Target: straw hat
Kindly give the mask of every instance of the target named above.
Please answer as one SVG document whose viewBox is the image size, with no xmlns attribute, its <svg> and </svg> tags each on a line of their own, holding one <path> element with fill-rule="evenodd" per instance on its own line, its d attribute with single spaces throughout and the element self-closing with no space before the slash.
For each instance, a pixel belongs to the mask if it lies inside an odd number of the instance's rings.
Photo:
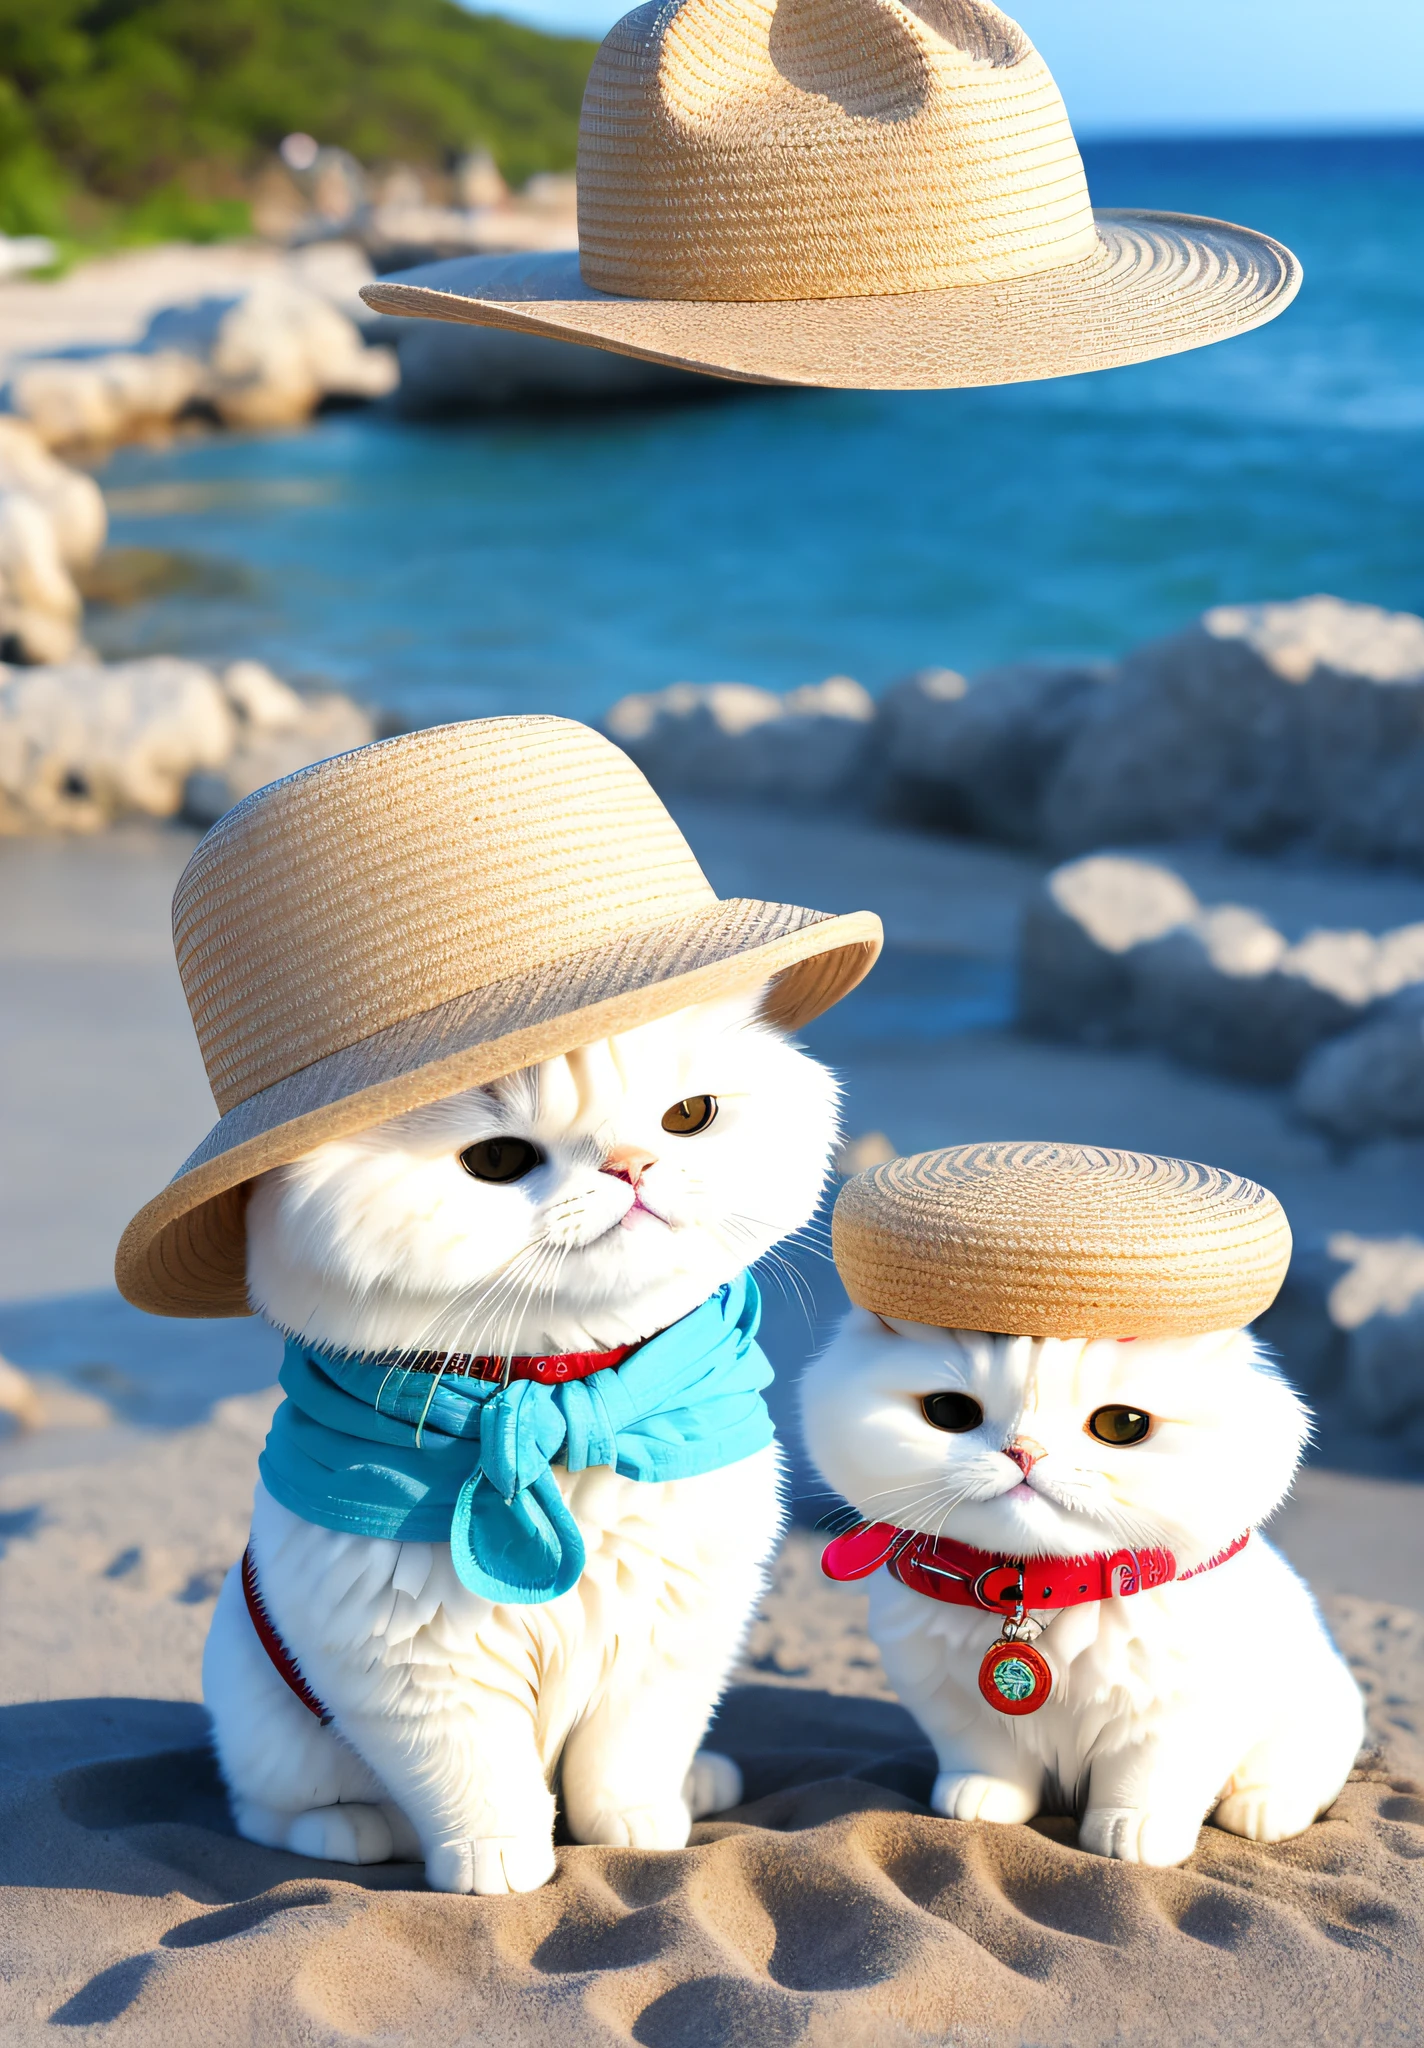
<svg viewBox="0 0 1424 2048">
<path fill-rule="evenodd" d="M 848 993 L 872 966 L 882 942 L 879 919 L 716 897 L 675 824 L 632 761 L 593 730 L 556 717 L 515 717 L 454 724 L 375 744 L 307 768 L 249 797 L 218 822 L 192 855 L 174 897 L 177 960 L 220 1119 L 165 1190 L 132 1220 L 117 1251 L 116 1279 L 127 1300 L 156 1313 L 192 1316 L 247 1314 L 244 1210 L 251 1178 L 329 1140 L 690 1005 L 775 978 L 766 1014 L 796 1029 Z"/>
<path fill-rule="evenodd" d="M 845 1183 L 833 1216 L 835 1262 L 852 1301 L 879 1314 L 938 1327 L 1058 1338 L 1185 1336 L 1242 1327 L 1267 1309 L 1279 1290 L 1291 1255 L 1290 1227 L 1274 1195 L 1244 1178 L 1206 1165 L 1124 1151 L 1045 1143 L 1000 1143 L 956 1147 L 891 1161 Z"/>
<path fill-rule="evenodd" d="M 444 261 L 362 289 L 363 299 L 382 312 L 469 322 L 553 337 L 744 381 L 860 388 L 929 388 L 1015 382 L 1146 360 L 1237 334 L 1275 317 L 1297 292 L 1301 268 L 1281 244 L 1245 229 L 1188 216 L 1092 210 L 1077 147 L 1056 85 L 1025 33 L 984 0 L 665 0 L 637 8 L 613 28 L 596 56 L 583 103 L 578 157 L 579 250 Z"/>
</svg>

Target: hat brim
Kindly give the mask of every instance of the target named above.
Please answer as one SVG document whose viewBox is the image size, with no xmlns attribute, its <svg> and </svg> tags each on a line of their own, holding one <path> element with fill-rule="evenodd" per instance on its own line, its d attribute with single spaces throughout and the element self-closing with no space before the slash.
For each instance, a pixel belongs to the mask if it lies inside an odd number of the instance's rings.
<svg viewBox="0 0 1424 2048">
<path fill-rule="evenodd" d="M 253 1096 L 224 1115 L 161 1194 L 134 1217 L 119 1244 L 115 1269 L 118 1288 L 129 1302 L 152 1313 L 192 1318 L 250 1314 L 246 1285 L 245 1208 L 251 1180 L 329 1141 L 686 1007 L 771 982 L 763 1013 L 781 1028 L 796 1030 L 848 994 L 872 967 L 883 943 L 880 919 L 868 912 L 835 915 L 736 898 L 447 1003 L 335 1053 Z"/>
<path fill-rule="evenodd" d="M 1120 366 L 1202 346 L 1258 327 L 1285 309 L 1300 288 L 1301 264 L 1285 246 L 1248 228 L 1191 216 L 1120 210 L 1095 212 L 1097 250 L 1080 262 L 1013 279 L 931 292 L 797 301 L 713 302 L 622 298 L 584 284 L 576 251 L 460 258 L 433 264 L 361 288 L 363 300 L 380 312 L 496 327 L 610 350 L 643 360 L 735 380 L 766 384 L 865 389 L 921 389 L 996 385 Z"/>
</svg>

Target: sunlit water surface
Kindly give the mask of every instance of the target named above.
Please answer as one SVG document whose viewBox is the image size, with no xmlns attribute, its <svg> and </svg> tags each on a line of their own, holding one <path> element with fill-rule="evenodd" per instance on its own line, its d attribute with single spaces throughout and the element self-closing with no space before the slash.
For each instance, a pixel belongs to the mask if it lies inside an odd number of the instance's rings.
<svg viewBox="0 0 1424 2048">
<path fill-rule="evenodd" d="M 912 394 L 731 391 L 706 404 L 411 425 L 375 413 L 332 415 L 302 434 L 209 438 L 117 453 L 104 472 L 116 542 L 189 551 L 222 568 L 184 594 L 94 619 L 104 650 L 260 655 L 286 674 L 326 680 L 427 719 L 530 707 L 593 717 L 625 689 L 737 677 L 780 689 L 836 671 L 876 687 L 922 663 L 973 669 L 1023 655 L 1113 655 L 1214 603 L 1326 592 L 1424 611 L 1424 139 L 1101 145 L 1086 154 L 1096 201 L 1221 215 L 1277 234 L 1303 257 L 1307 279 L 1297 304 L 1275 324 L 1243 339 L 1151 365 L 1001 390 Z"/>
</svg>

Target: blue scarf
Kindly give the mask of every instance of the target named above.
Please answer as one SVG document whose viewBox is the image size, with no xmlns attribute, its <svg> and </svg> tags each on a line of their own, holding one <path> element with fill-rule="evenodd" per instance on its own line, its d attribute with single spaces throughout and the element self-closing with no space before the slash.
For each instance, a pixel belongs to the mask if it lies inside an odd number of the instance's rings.
<svg viewBox="0 0 1424 2048">
<path fill-rule="evenodd" d="M 559 1385 L 519 1379 L 505 1386 L 464 1376 L 439 1376 L 288 1340 L 279 1380 L 287 1397 L 277 1409 L 258 1468 L 268 1493 L 302 1519 L 328 1528 L 396 1540 L 448 1542 L 462 1584 L 494 1602 L 539 1603 L 561 1595 L 578 1580 L 585 1561 L 584 1543 L 549 1467 L 612 1466 L 622 1477 L 654 1483 L 697 1475 L 743 1460 L 773 1441 L 773 1426 L 761 1393 L 774 1375 L 755 1338 L 760 1316 L 759 1290 L 745 1272 L 684 1318 L 648 1341 L 619 1366 Z"/>
</svg>

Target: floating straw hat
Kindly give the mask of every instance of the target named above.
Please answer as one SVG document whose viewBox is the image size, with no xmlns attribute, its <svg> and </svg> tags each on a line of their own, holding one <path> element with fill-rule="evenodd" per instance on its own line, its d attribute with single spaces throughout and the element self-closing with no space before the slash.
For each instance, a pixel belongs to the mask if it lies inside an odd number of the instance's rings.
<svg viewBox="0 0 1424 2048">
<path fill-rule="evenodd" d="M 174 897 L 174 946 L 220 1120 L 164 1191 L 128 1225 L 116 1258 L 118 1286 L 132 1303 L 158 1313 L 189 1316 L 246 1314 L 244 1207 L 251 1178 L 329 1140 L 695 1003 L 773 980 L 765 1011 L 776 1023 L 795 1029 L 847 994 L 871 967 L 882 943 L 879 919 L 716 897 L 677 827 L 634 764 L 602 736 L 563 718 L 514 717 L 455 724 L 372 745 L 303 770 L 245 799 L 211 830 L 190 859 Z"/>
<path fill-rule="evenodd" d="M 1244 332 L 1281 312 L 1299 288 L 1300 265 L 1280 243 L 1246 229 L 1184 215 L 1092 210 L 1076 143 L 1052 76 L 1024 32 L 987 0 L 669 0 L 637 8 L 613 28 L 596 56 L 583 103 L 578 156 L 579 251 L 455 259 L 364 287 L 362 297 L 378 311 L 511 328 L 750 382 L 868 388 L 926 388 L 1006 383 L 1148 360 Z"/>
<path fill-rule="evenodd" d="M 1124 1151 L 1043 1143 L 966 1145 L 894 1160 L 846 1182 L 833 1215 L 835 1264 L 853 1302 L 882 1315 L 939 1327 L 1060 1338 L 1184 1336 L 1245 1326 L 1275 1299 L 1289 1262 L 1292 1236 L 1276 1197 L 1247 1179 L 1205 1165 Z"/>
</svg>

